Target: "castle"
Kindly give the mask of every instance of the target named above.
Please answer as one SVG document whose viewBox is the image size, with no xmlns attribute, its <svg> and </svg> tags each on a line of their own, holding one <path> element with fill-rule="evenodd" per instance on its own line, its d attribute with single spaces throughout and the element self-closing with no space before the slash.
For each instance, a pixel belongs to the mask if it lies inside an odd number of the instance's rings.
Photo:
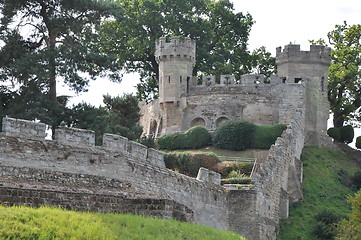
<svg viewBox="0 0 361 240">
<path fill-rule="evenodd" d="M 271 76 L 267 82 L 262 75 L 246 75 L 236 82 L 232 76 L 222 76 L 220 85 L 215 83 L 215 77 L 209 76 L 203 79 L 202 85 L 197 85 L 191 74 L 195 53 L 195 42 L 189 39 L 182 42 L 177 38 L 173 38 L 170 43 L 163 38 L 157 42 L 157 60 L 160 65 L 160 98 L 147 105 L 143 102 L 142 111 L 142 123 L 148 134 L 160 135 L 185 130 L 194 125 L 202 125 L 213 131 L 222 121 L 229 119 L 243 119 L 259 124 L 285 123 L 288 127 L 265 154 L 255 158 L 251 185 L 228 188 L 219 185 L 219 174 L 201 168 L 197 178 L 188 177 L 165 168 L 163 153 L 117 135 L 104 134 L 102 146 L 95 146 L 95 135 L 93 131 L 61 127 L 55 130 L 54 140 L 45 140 L 46 124 L 4 117 L 0 139 L 0 204 L 23 204 L 31 206 L 52 205 L 83 211 L 116 212 L 127 212 L 158 217 L 176 219 L 236 232 L 252 240 L 275 240 L 280 220 L 287 218 L 290 203 L 302 200 L 302 164 L 300 158 L 304 145 L 319 145 L 328 144 L 325 133 L 328 108 L 326 96 L 327 84 L 327 68 L 329 64 L 329 50 L 320 46 L 311 46 L 310 51 L 300 51 L 299 45 L 289 45 L 283 50 L 277 49 L 278 76 Z"/>
<path fill-rule="evenodd" d="M 329 106 L 327 98 L 327 75 L 330 62 L 330 49 L 316 45 L 312 45 L 310 51 L 300 51 L 300 45 L 287 45 L 283 50 L 277 47 L 276 58 L 277 70 L 278 74 L 267 78 L 262 75 L 244 75 L 237 81 L 233 75 L 220 75 L 220 83 L 216 83 L 216 76 L 203 76 L 199 85 L 197 78 L 192 76 L 192 67 L 195 62 L 196 42 L 186 37 L 182 42 L 179 37 L 172 37 L 169 43 L 165 38 L 160 38 L 156 44 L 156 59 L 159 65 L 159 98 L 148 104 L 141 103 L 141 118 L 140 122 L 147 135 L 158 136 L 186 130 L 193 126 L 198 125 L 206 127 L 210 131 L 214 130 L 224 121 L 232 119 L 240 119 L 262 125 L 270 125 L 280 123 L 289 124 L 295 111 L 304 108 L 305 118 L 306 144 L 319 146 L 326 135 Z"/>
</svg>

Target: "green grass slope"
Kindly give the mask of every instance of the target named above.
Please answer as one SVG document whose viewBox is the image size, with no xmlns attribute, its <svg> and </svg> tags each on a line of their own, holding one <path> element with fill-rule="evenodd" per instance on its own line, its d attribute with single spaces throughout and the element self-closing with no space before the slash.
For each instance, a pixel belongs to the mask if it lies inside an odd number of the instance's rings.
<svg viewBox="0 0 361 240">
<path fill-rule="evenodd" d="M 357 190 L 352 187 L 350 178 L 354 173 L 360 169 L 360 162 L 346 156 L 341 153 L 314 147 L 308 147 L 303 150 L 301 158 L 304 166 L 304 180 L 303 185 L 304 201 L 293 204 L 290 209 L 290 215 L 288 219 L 283 221 L 280 226 L 280 233 L 277 240 L 310 240 L 317 239 L 312 233 L 317 223 L 315 216 L 323 210 L 329 210 L 337 214 L 344 215 L 350 212 L 350 206 L 346 201 L 348 196 Z"/>
<path fill-rule="evenodd" d="M 58 208 L 40 207 L 42 208 L 14 207 L 8 207 L 0 206 L 0 239 L 41 240 L 56 239 L 95 240 L 182 240 L 209 240 L 244 240 L 246 239 L 234 233 L 217 230 L 207 227 L 184 223 L 173 220 L 158 219 L 140 216 L 117 214 L 85 213 L 63 210 Z"/>
</svg>

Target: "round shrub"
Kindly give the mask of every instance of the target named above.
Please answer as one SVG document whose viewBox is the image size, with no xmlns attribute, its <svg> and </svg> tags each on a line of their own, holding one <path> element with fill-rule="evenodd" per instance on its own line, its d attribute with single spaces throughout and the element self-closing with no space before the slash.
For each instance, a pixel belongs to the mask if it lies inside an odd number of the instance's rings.
<svg viewBox="0 0 361 240">
<path fill-rule="evenodd" d="M 340 128 L 341 136 L 341 141 L 345 143 L 351 143 L 353 141 L 354 135 L 354 130 L 352 126 L 350 125 L 346 125 L 348 126 L 344 126 Z"/>
<path fill-rule="evenodd" d="M 273 143 L 274 144 L 276 142 L 277 138 L 281 136 L 283 132 L 287 127 L 286 125 L 282 124 L 276 124 L 278 125 L 268 126 L 256 126 L 254 137 L 254 146 L 252 147 L 259 149 L 269 149 Z"/>
<path fill-rule="evenodd" d="M 224 123 L 218 127 L 214 133 L 213 138 L 213 145 L 219 148 L 234 150 L 238 151 L 253 147 L 253 137 L 256 127 L 255 125 L 246 121 L 238 120 L 231 120 Z"/>
<path fill-rule="evenodd" d="M 163 136 L 157 139 L 157 143 L 160 149 L 172 150 L 181 149 L 193 149 L 200 148 L 206 146 L 210 143 L 211 136 L 207 129 L 203 127 L 199 126 L 196 126 L 189 129 L 184 133 L 177 133 L 166 135 Z"/>
<path fill-rule="evenodd" d="M 173 134 L 165 135 L 157 139 L 157 143 L 160 149 L 171 150 L 180 149 L 182 148 L 182 144 L 184 141 L 184 134 L 180 133 L 177 133 Z"/>
<path fill-rule="evenodd" d="M 356 148 L 361 149 L 361 136 L 358 136 L 356 139 Z"/>
<path fill-rule="evenodd" d="M 339 128 L 331 127 L 333 128 L 329 128 L 327 131 L 327 135 L 334 139 L 336 141 L 341 141 L 341 133 Z"/>
<path fill-rule="evenodd" d="M 211 136 L 207 129 L 203 127 L 199 126 L 194 126 L 186 131 L 184 134 L 185 136 L 185 140 L 183 148 L 190 149 L 194 149 L 203 147 L 209 145 L 209 144 L 211 141 Z"/>
</svg>

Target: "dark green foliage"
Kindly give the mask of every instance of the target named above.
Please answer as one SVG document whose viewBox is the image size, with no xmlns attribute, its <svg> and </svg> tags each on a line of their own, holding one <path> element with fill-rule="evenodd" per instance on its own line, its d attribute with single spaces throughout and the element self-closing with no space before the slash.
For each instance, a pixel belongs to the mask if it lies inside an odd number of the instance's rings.
<svg viewBox="0 0 361 240">
<path fill-rule="evenodd" d="M 337 223 L 341 219 L 340 215 L 336 214 L 333 212 L 329 210 L 322 210 L 322 211 L 317 214 L 316 214 L 315 218 L 317 222 L 317 224 L 316 224 L 313 232 L 315 236 L 319 239 L 329 240 L 334 239 L 334 238 L 336 234 L 336 228 L 335 223 Z"/>
<path fill-rule="evenodd" d="M 278 125 L 268 126 L 256 126 L 256 129 L 254 135 L 254 148 L 259 149 L 269 149 L 271 145 L 275 143 L 278 137 L 280 137 L 285 129 L 287 128 L 287 126 L 283 124 L 276 124 Z"/>
<path fill-rule="evenodd" d="M 239 78 L 241 74 L 250 73 L 255 67 L 258 73 L 270 73 L 274 68 L 275 62 L 273 57 L 262 47 L 251 54 L 247 49 L 247 43 L 253 20 L 251 14 L 236 13 L 233 9 L 233 4 L 228 0 L 219 1 L 171 0 L 166 1 L 150 0 L 124 0 L 119 2 L 119 15 L 112 21 L 108 21 L 103 25 L 100 46 L 106 53 L 118 53 L 118 60 L 125 72 L 139 72 L 141 77 L 141 83 L 137 85 L 138 97 L 147 100 L 157 97 L 158 73 L 158 64 L 155 60 L 155 41 L 162 36 L 180 36 L 189 37 L 195 40 L 197 45 L 196 60 L 193 70 L 193 76 L 200 72 L 206 73 L 207 75 L 234 74 Z"/>
<path fill-rule="evenodd" d="M 337 128 L 336 127 L 330 128 L 328 129 L 327 134 L 335 140 L 335 141 L 345 143 L 350 143 L 353 141 L 354 135 L 354 130 L 352 126 L 350 125 L 346 125 L 348 126 L 344 126 Z"/>
<path fill-rule="evenodd" d="M 157 143 L 160 149 L 172 150 L 179 149 L 194 149 L 203 147 L 208 145 L 210 142 L 211 137 L 207 129 L 198 125 L 187 130 L 186 132 L 182 133 L 177 133 L 163 136 L 157 139 Z"/>
<path fill-rule="evenodd" d="M 356 139 L 356 148 L 361 149 L 361 136 L 358 136 Z"/>
<path fill-rule="evenodd" d="M 220 172 L 224 178 L 225 177 L 228 176 L 230 172 L 235 171 L 236 171 L 247 176 L 250 176 L 253 166 L 253 163 L 229 163 L 224 167 L 223 171 Z"/>
<path fill-rule="evenodd" d="M 212 154 L 200 154 L 180 153 L 169 153 L 165 155 L 165 159 L 164 157 L 166 167 L 173 170 L 178 172 L 192 177 L 196 177 L 198 173 L 199 168 L 202 167 L 209 169 L 211 169 L 217 165 L 220 161 L 216 155 Z"/>
<path fill-rule="evenodd" d="M 70 114 L 65 111 L 64 97 L 57 96 L 57 81 L 60 80 L 74 91 L 79 92 L 86 90 L 89 81 L 97 76 L 112 73 L 113 79 L 117 76 L 116 61 L 116 54 L 103 54 L 94 44 L 98 42 L 96 31 L 103 18 L 109 16 L 110 10 L 114 9 L 113 1 L 79 0 L 67 1 L 25 0 L 13 0 L 9 1 L 1 1 L 0 30 L 0 39 L 1 43 L 0 52 L 0 82 L 17 84 L 21 89 L 14 94 L 21 96 L 10 108 L 13 112 L 7 114 L 13 117 L 19 117 L 30 120 L 37 119 L 54 127 L 63 121 L 69 122 L 66 118 Z M 14 92 L 14 88 L 7 87 Z"/>
<path fill-rule="evenodd" d="M 158 146 L 154 140 L 154 139 L 149 137 L 147 138 L 140 138 L 136 140 L 138 142 L 148 147 L 149 148 L 157 149 L 158 147 Z"/>
<path fill-rule="evenodd" d="M 138 100 L 133 96 L 129 94 L 120 97 L 116 97 L 104 96 L 105 107 L 101 107 L 97 108 L 86 103 L 79 104 L 73 107 L 72 112 L 71 119 L 68 125 L 73 127 L 92 130 L 96 132 L 96 144 L 100 145 L 102 141 L 102 137 L 104 133 L 110 133 L 124 136 L 131 140 L 134 140 L 139 138 L 142 132 L 142 128 L 137 123 L 140 117 L 139 113 Z"/>
<path fill-rule="evenodd" d="M 353 141 L 354 135 L 354 130 L 352 126 L 350 125 L 346 125 L 348 126 L 344 126 L 340 128 L 341 136 L 341 141 L 345 143 L 351 143 Z"/>
<path fill-rule="evenodd" d="M 361 189 L 361 170 L 360 170 L 354 174 L 351 179 L 352 179 L 352 183 L 357 189 Z"/>
<path fill-rule="evenodd" d="M 329 128 L 327 131 L 328 136 L 329 136 L 334 139 L 334 140 L 339 142 L 340 140 L 341 142 L 341 135 L 340 128 L 331 127 L 333 128 Z"/>
<path fill-rule="evenodd" d="M 234 178 L 222 179 L 221 182 L 222 186 L 224 184 L 250 184 L 252 180 L 252 178 L 248 177 L 244 177 L 240 178 Z"/>
<path fill-rule="evenodd" d="M 214 133 L 213 138 L 213 145 L 219 148 L 234 150 L 238 151 L 253 147 L 253 138 L 256 127 L 254 124 L 245 121 L 239 120 L 231 120 L 222 124 L 218 127 Z"/>
</svg>

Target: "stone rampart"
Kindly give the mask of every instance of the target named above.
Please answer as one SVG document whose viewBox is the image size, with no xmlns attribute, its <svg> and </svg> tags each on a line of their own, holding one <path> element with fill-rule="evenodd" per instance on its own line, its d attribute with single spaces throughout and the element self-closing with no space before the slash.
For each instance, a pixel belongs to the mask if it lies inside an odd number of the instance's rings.
<svg viewBox="0 0 361 240">
<path fill-rule="evenodd" d="M 144 148 L 123 137 L 109 134 L 105 136 L 104 146 L 97 146 L 78 144 L 73 145 L 60 143 L 56 141 L 8 136 L 4 133 L 0 134 L 0 201 L 9 204 L 26 204 L 32 206 L 38 206 L 42 204 L 58 205 L 78 210 L 84 210 L 114 212 L 128 212 L 190 221 L 220 229 L 235 231 L 251 240 L 276 239 L 277 227 L 281 218 L 288 218 L 288 207 L 290 202 L 302 199 L 300 170 L 302 166 L 299 160 L 304 138 L 304 111 L 300 107 L 295 113 L 291 122 L 287 129 L 271 148 L 266 160 L 257 162 L 258 169 L 253 175 L 253 186 L 236 190 L 228 190 L 218 185 L 219 175 L 205 169 L 200 171 L 199 180 L 176 173 L 157 164 L 150 164 L 151 161 L 139 158 L 159 159 L 159 152 L 150 150 L 145 154 Z M 130 155 L 129 151 L 134 148 L 138 149 L 136 153 Z"/>
<path fill-rule="evenodd" d="M 256 198 L 255 205 L 253 209 L 253 220 L 248 223 L 256 228 L 250 233 L 245 235 L 254 240 L 272 239 L 276 239 L 277 228 L 281 219 L 288 218 L 289 202 L 302 199 L 301 179 L 299 175 L 299 171 L 294 171 L 300 163 L 300 153 L 299 149 L 304 143 L 304 112 L 300 109 L 294 114 L 294 119 L 282 135 L 270 149 L 266 161 L 260 162 L 258 170 L 253 177 L 255 193 L 250 195 Z M 244 228 L 236 225 L 230 229 L 238 229 L 245 233 L 249 231 L 249 225 Z M 238 217 L 231 214 L 230 219 L 237 218 Z M 237 198 L 243 198 L 241 193 Z M 232 220 L 231 222 L 237 222 L 237 220 Z"/>
<path fill-rule="evenodd" d="M 206 225 L 220 229 L 228 229 L 228 210 L 226 190 L 222 187 L 208 182 L 200 181 L 172 171 L 158 165 L 154 165 L 145 159 L 138 159 L 127 153 L 118 149 L 130 149 L 129 147 L 125 148 L 117 142 L 107 143 L 103 146 L 77 145 L 62 144 L 58 142 L 49 140 L 36 140 L 5 136 L 5 134 L 0 134 L 0 162 L 2 167 L 13 167 L 29 169 L 36 169 L 39 171 L 45 171 L 50 175 L 54 172 L 68 173 L 72 176 L 90 175 L 110 179 L 117 181 L 129 183 L 129 192 L 143 193 L 145 196 L 154 195 L 174 201 L 179 204 L 194 212 L 192 220 L 199 224 Z M 155 156 L 160 157 L 156 151 L 147 156 Z M 44 178 L 44 182 L 47 182 L 50 177 L 45 177 L 41 175 L 40 179 Z M 109 146 L 117 144 L 120 148 L 114 149 Z M 59 186 L 53 180 L 48 184 Z M 138 145 L 133 143 L 132 150 Z M 59 182 L 62 182 L 64 178 L 59 177 Z M 83 189 L 81 187 L 75 185 L 75 188 Z M 125 139 L 118 137 L 120 142 Z"/>
<path fill-rule="evenodd" d="M 104 148 L 112 151 L 121 153 L 125 155 L 141 161 L 145 161 L 160 166 L 165 166 L 164 161 L 164 155 L 160 152 L 154 149 L 149 149 L 145 146 L 139 143 L 129 140 L 122 136 L 106 133 L 103 137 L 103 146 L 98 148 Z M 35 140 L 45 140 L 46 132 L 46 124 L 31 121 L 8 118 L 3 118 L 3 135 L 23 138 L 27 138 Z M 55 131 L 55 136 L 54 138 L 56 142 L 62 145 L 89 147 L 95 147 L 95 135 L 94 131 L 74 128 L 62 127 L 57 127 Z"/>
</svg>

